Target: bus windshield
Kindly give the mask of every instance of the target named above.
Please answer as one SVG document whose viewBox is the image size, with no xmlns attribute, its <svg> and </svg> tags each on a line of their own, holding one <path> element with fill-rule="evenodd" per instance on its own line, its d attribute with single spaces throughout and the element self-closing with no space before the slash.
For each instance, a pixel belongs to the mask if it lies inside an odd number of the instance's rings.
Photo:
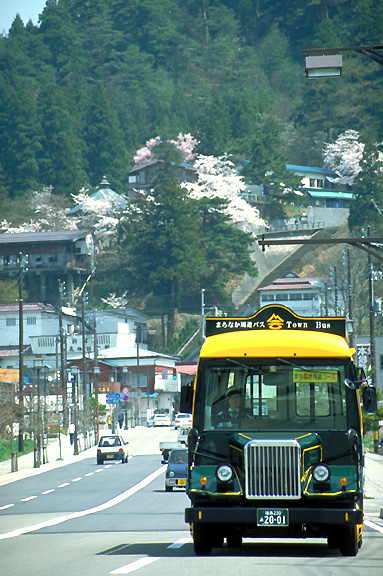
<svg viewBox="0 0 383 576">
<path fill-rule="evenodd" d="M 314 364 L 296 365 L 288 362 L 284 365 L 273 366 L 269 365 L 248 365 L 228 359 L 224 361 L 210 361 L 201 366 L 200 376 L 202 385 L 198 388 L 195 401 L 195 425 L 201 430 L 221 430 L 234 428 L 246 430 L 260 430 L 264 429 L 317 431 L 322 430 L 347 430 L 345 371 L 345 365 L 322 365 Z"/>
</svg>

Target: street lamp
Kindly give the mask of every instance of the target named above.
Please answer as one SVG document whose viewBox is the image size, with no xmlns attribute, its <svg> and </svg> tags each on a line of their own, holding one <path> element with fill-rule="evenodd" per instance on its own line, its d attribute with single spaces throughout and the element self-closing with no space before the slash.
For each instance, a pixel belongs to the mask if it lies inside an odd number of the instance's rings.
<svg viewBox="0 0 383 576">
<path fill-rule="evenodd" d="M 320 56 L 310 56 L 306 57 L 305 62 L 306 63 L 305 67 L 307 78 L 310 79 L 321 77 L 337 77 L 341 76 L 342 70 L 342 56 L 338 55 L 324 55 Z"/>
<path fill-rule="evenodd" d="M 79 370 L 77 366 L 71 366 L 71 372 L 73 376 L 73 386 L 72 391 L 74 410 L 74 423 L 75 427 L 74 434 L 74 455 L 79 455 L 78 446 L 78 433 L 77 410 L 77 392 L 78 388 L 77 385 Z"/>
<path fill-rule="evenodd" d="M 338 54 L 341 52 L 355 52 L 363 55 L 371 59 L 381 65 L 383 65 L 383 46 L 362 46 L 358 47 L 352 46 L 350 47 L 324 48 L 309 48 L 301 50 L 301 54 L 307 54 L 306 61 L 306 72 L 307 78 L 311 79 L 321 77 L 326 77 L 341 76 L 342 68 L 342 56 Z"/>
<path fill-rule="evenodd" d="M 43 367 L 44 363 L 42 358 L 34 358 L 34 367 L 37 372 L 37 396 L 38 400 L 37 405 L 37 449 L 35 446 L 34 455 L 34 467 L 38 468 L 41 464 L 41 423 L 40 425 L 41 417 L 40 392 L 40 373 Z M 34 431 L 35 439 L 36 437 L 36 431 Z"/>
</svg>

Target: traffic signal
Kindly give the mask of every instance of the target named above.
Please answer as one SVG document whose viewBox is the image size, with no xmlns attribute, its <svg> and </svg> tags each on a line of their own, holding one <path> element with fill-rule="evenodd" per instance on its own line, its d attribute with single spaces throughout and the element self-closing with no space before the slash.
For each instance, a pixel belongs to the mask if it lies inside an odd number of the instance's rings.
<svg viewBox="0 0 383 576">
<path fill-rule="evenodd" d="M 176 368 L 173 368 L 173 380 L 177 380 L 177 372 Z"/>
</svg>

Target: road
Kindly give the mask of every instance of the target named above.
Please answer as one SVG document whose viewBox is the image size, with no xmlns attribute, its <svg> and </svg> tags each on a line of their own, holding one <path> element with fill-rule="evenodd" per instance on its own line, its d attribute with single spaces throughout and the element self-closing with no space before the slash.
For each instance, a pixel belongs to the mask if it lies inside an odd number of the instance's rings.
<svg viewBox="0 0 383 576">
<path fill-rule="evenodd" d="M 383 457 L 374 454 L 367 458 L 367 493 L 366 504 L 367 524 L 364 531 L 363 547 L 356 558 L 344 558 L 335 550 L 329 549 L 324 540 L 276 540 L 246 540 L 240 549 L 214 549 L 210 557 L 195 557 L 188 528 L 184 521 L 184 509 L 189 503 L 184 491 L 164 492 L 164 467 L 161 463 L 158 447 L 159 440 L 176 440 L 176 431 L 169 429 L 141 429 L 129 436 L 129 451 L 131 456 L 128 464 L 112 463 L 99 467 L 92 449 L 90 457 L 62 467 L 0 486 L 0 573 L 12 576 L 107 576 L 111 574 L 136 574 L 140 576 L 179 574 L 183 576 L 230 574 L 238 576 L 252 574 L 273 575 L 282 569 L 285 576 L 318 575 L 381 575 L 383 571 L 383 520 L 379 518 L 380 508 L 383 504 L 383 489 L 379 486 L 383 476 Z"/>
</svg>

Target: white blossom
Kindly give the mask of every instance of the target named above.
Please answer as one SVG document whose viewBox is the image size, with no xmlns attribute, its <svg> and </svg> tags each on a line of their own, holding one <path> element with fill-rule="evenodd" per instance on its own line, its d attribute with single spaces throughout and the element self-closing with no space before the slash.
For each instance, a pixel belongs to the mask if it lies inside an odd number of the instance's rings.
<svg viewBox="0 0 383 576">
<path fill-rule="evenodd" d="M 265 224 L 264 220 L 260 217 L 258 209 L 254 207 L 241 197 L 240 193 L 246 190 L 246 186 L 242 177 L 237 173 L 232 162 L 226 156 L 216 157 L 199 155 L 194 164 L 198 177 L 197 182 L 184 182 L 183 187 L 187 189 L 191 197 L 195 199 L 199 199 L 203 197 L 212 198 L 218 197 L 228 202 L 226 210 L 232 222 L 243 230 L 254 233 L 254 229 Z"/>
<path fill-rule="evenodd" d="M 361 171 L 361 162 L 363 155 L 365 145 L 359 141 L 359 133 L 354 130 L 347 130 L 346 132 L 338 136 L 337 140 L 333 143 L 326 143 L 323 152 L 324 166 L 329 169 L 337 173 L 339 176 L 333 179 L 334 182 L 348 184 L 352 185 L 355 179 Z"/>
<path fill-rule="evenodd" d="M 116 196 L 111 196 L 106 193 L 101 193 L 100 198 L 95 198 L 88 195 L 87 190 L 83 189 L 76 195 L 72 195 L 74 203 L 81 206 L 81 213 L 78 220 L 78 226 L 84 229 L 89 229 L 93 232 L 98 248 L 102 249 L 111 244 L 116 237 L 118 224 L 124 216 L 124 211 L 121 206 L 121 199 Z"/>
<path fill-rule="evenodd" d="M 106 299 L 102 298 L 101 299 L 102 301 L 110 307 L 114 309 L 119 308 L 125 308 L 128 303 L 128 299 L 126 298 L 127 294 L 126 290 L 121 296 L 116 296 L 116 294 L 114 293 L 110 293 Z"/>
</svg>

